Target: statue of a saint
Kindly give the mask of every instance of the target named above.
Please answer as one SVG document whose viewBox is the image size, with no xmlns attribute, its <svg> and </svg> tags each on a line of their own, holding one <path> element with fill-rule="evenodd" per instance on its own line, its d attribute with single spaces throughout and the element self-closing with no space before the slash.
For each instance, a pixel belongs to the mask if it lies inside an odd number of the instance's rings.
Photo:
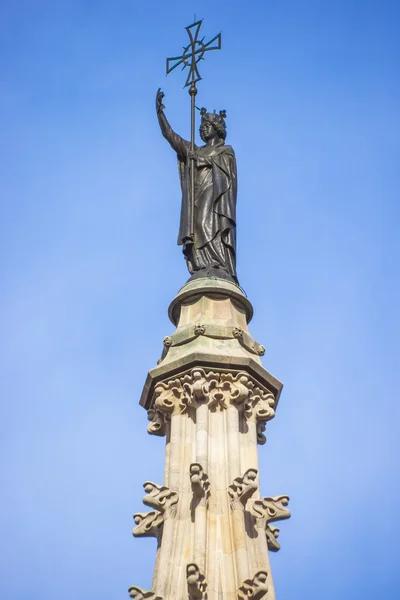
<svg viewBox="0 0 400 600">
<path fill-rule="evenodd" d="M 182 193 L 182 200 L 180 226 L 177 245 L 182 245 L 189 272 L 193 274 L 203 271 L 198 275 L 212 275 L 232 279 L 237 283 L 236 270 L 236 209 L 237 187 L 236 162 L 233 147 L 225 145 L 226 132 L 225 111 L 218 113 L 207 113 L 205 109 L 201 109 L 200 137 L 206 145 L 198 147 L 192 152 L 190 143 L 182 138 L 173 131 L 164 113 L 163 92 L 158 90 L 156 98 L 156 110 L 162 134 L 177 154 Z M 192 198 L 190 171 L 194 164 L 194 193 Z"/>
</svg>

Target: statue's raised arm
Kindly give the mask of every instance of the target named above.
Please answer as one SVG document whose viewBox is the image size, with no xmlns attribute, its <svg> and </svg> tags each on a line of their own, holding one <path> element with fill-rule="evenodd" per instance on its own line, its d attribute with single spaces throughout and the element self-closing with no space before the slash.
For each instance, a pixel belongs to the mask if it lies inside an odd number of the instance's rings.
<svg viewBox="0 0 400 600">
<path fill-rule="evenodd" d="M 159 87 L 156 97 L 156 110 L 159 123 L 162 134 L 164 137 L 175 151 L 182 159 L 186 160 L 190 147 L 190 143 L 174 132 L 167 119 L 164 112 L 165 108 L 163 102 L 164 94 Z"/>
</svg>

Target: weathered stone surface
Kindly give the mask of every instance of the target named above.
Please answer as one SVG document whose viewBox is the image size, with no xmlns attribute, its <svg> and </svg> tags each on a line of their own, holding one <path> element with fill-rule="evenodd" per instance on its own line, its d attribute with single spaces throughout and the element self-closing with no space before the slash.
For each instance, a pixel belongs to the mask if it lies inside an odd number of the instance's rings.
<svg viewBox="0 0 400 600">
<path fill-rule="evenodd" d="M 262 387 L 244 371 L 235 372 L 217 371 L 200 368 L 195 368 L 180 374 L 177 378 L 161 381 L 155 386 L 153 395 L 150 401 L 151 407 L 148 412 L 149 419 L 152 419 L 151 427 L 149 432 L 159 435 L 166 431 L 166 424 L 170 419 L 170 415 L 188 412 L 190 408 L 196 410 L 200 403 L 206 403 L 211 410 L 223 410 L 232 405 L 244 413 L 246 419 L 253 419 L 257 422 L 266 422 L 275 416 L 276 401 L 273 395 L 266 387 Z M 160 413 L 165 414 L 164 418 Z"/>
<path fill-rule="evenodd" d="M 253 307 L 239 286 L 231 282 L 225 280 L 214 278 L 202 278 L 192 281 L 190 281 L 182 287 L 170 305 L 168 313 L 171 321 L 174 325 L 178 325 L 178 323 L 182 317 L 182 306 L 190 305 L 196 302 L 199 298 L 204 297 L 209 299 L 216 300 L 228 298 L 236 308 L 245 318 L 240 323 L 246 325 L 251 321 L 253 314 Z M 190 313 L 189 318 L 190 322 L 196 321 Z M 205 315 L 209 312 L 203 309 L 201 314 Z M 214 313 L 212 315 L 214 322 L 217 315 Z"/>
<path fill-rule="evenodd" d="M 178 599 L 211 600 L 276 600 L 267 551 L 279 549 L 278 530 L 271 522 L 289 517 L 286 496 L 259 498 L 257 443 L 265 443 L 265 425 L 274 417 L 282 385 L 263 368 L 247 328 L 252 312 L 251 306 L 239 287 L 227 281 L 212 280 L 204 286 L 202 280 L 194 280 L 183 288 L 170 308 L 170 316 L 177 325 L 177 331 L 163 341 L 168 350 L 159 366 L 150 372 L 140 402 L 148 411 L 150 434 L 167 436 L 163 486 L 146 481 L 144 503 L 151 507 L 152 512 L 135 514 L 135 536 L 155 536 L 158 541 L 156 563 L 151 593 L 131 587 L 136 600 L 174 600 Z"/>
<path fill-rule="evenodd" d="M 247 325 L 252 315 L 252 306 L 240 288 L 232 282 L 218 279 L 199 279 L 190 282 L 182 288 L 170 306 L 170 318 L 177 328 L 173 334 L 164 338 L 164 353 L 159 365 L 150 371 L 146 380 L 140 402 L 147 410 L 152 407 L 152 400 L 154 389 L 159 382 L 189 371 L 195 367 L 217 370 L 242 371 L 250 375 L 257 384 L 271 393 L 276 405 L 283 385 L 262 367 L 260 358 L 265 348 L 251 337 Z"/>
</svg>

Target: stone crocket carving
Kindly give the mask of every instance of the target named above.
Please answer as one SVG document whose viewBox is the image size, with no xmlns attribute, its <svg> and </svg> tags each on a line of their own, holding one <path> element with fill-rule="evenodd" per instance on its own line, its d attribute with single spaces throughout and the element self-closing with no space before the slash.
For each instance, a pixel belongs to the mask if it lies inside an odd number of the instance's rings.
<svg viewBox="0 0 400 600">
<path fill-rule="evenodd" d="M 146 493 L 143 499 L 143 503 L 163 513 L 167 516 L 175 516 L 176 512 L 176 505 L 179 499 L 177 492 L 171 491 L 167 486 L 160 486 L 152 482 L 145 482 L 143 486 Z"/>
<path fill-rule="evenodd" d="M 204 576 L 201 572 L 199 568 L 196 563 L 188 563 L 186 570 L 187 583 L 189 600 L 205 600 L 207 597 L 207 583 Z"/>
<path fill-rule="evenodd" d="M 260 570 L 256 573 L 252 579 L 246 579 L 240 587 L 238 591 L 238 600 L 249 600 L 251 597 L 251 600 L 266 600 L 268 591 L 268 582 L 267 584 L 268 572 Z"/>
<path fill-rule="evenodd" d="M 257 422 L 266 422 L 275 417 L 275 407 L 276 403 L 273 394 L 260 389 L 259 387 L 255 386 L 252 391 L 250 399 L 246 406 L 245 412 L 246 418 L 255 418 Z"/>
<path fill-rule="evenodd" d="M 207 504 L 209 499 L 210 491 L 210 484 L 209 479 L 207 475 L 202 468 L 201 464 L 197 463 L 191 463 L 189 471 L 190 477 L 192 490 L 195 498 L 199 500 L 203 500 Z"/>
<path fill-rule="evenodd" d="M 262 387 L 251 377 L 243 371 L 235 373 L 215 372 L 200 368 L 195 368 L 175 379 L 159 382 L 155 387 L 153 399 L 148 415 L 152 422 L 148 432 L 160 435 L 165 435 L 165 426 L 171 415 L 187 413 L 191 407 L 196 408 L 205 401 L 212 410 L 223 410 L 234 404 L 245 415 L 246 419 L 253 419 L 257 424 L 267 422 L 275 416 L 275 409 L 276 403 L 274 395 L 266 388 Z"/>
<path fill-rule="evenodd" d="M 265 529 L 268 550 L 276 552 L 281 548 L 279 541 L 277 539 L 279 535 L 279 528 L 271 525 L 267 525 Z"/>
<path fill-rule="evenodd" d="M 157 596 L 156 596 L 154 592 L 152 591 L 144 590 L 141 588 L 135 586 L 131 586 L 128 590 L 129 594 L 129 596 L 135 600 L 161 600 L 163 599 Z"/>
<path fill-rule="evenodd" d="M 290 517 L 290 511 L 286 508 L 289 501 L 289 497 L 285 495 L 272 497 L 265 497 L 259 500 L 255 500 L 252 504 L 250 512 L 256 518 L 256 527 L 265 530 L 266 537 L 269 550 L 274 551 L 278 551 L 280 548 L 280 544 L 277 540 L 279 533 L 279 528 L 272 526 L 269 523 L 280 520 L 286 519 Z"/>
<path fill-rule="evenodd" d="M 249 499 L 255 492 L 258 487 L 256 481 L 258 473 L 257 469 L 249 469 L 244 473 L 243 477 L 239 477 L 235 478 L 232 484 L 228 488 L 228 493 L 232 510 L 244 510 Z"/>
<path fill-rule="evenodd" d="M 132 532 L 134 537 L 158 537 L 160 529 L 163 524 L 163 513 L 156 511 L 149 512 L 136 513 L 133 517 L 136 525 Z"/>
</svg>

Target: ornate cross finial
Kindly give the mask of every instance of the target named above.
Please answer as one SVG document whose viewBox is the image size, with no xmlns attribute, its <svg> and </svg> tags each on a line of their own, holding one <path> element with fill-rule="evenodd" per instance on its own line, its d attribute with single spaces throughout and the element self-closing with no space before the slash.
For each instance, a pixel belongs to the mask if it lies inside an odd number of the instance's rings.
<svg viewBox="0 0 400 600">
<path fill-rule="evenodd" d="M 168 74 L 177 67 L 182 64 L 183 64 L 182 70 L 188 67 L 189 71 L 184 88 L 201 80 L 197 65 L 200 60 L 204 60 L 205 51 L 221 49 L 221 35 L 220 33 L 204 45 L 204 36 L 200 41 L 198 38 L 201 25 L 203 20 L 200 20 L 185 28 L 189 36 L 190 42 L 186 47 L 183 47 L 184 51 L 182 55 L 178 57 L 167 58 L 166 67 L 166 74 Z"/>
</svg>

